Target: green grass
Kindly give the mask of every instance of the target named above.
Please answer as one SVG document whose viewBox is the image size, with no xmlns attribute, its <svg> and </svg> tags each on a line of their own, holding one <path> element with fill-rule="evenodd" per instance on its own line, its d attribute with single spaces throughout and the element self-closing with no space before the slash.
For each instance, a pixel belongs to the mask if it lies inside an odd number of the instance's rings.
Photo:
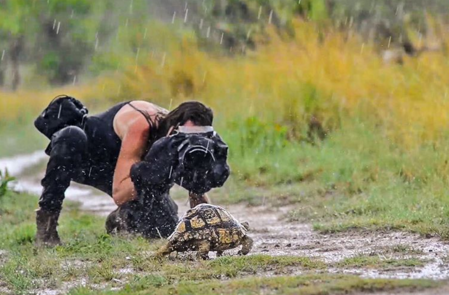
<svg viewBox="0 0 449 295">
<path fill-rule="evenodd" d="M 35 232 L 34 215 L 37 199 L 33 196 L 8 192 L 0 201 L 3 230 L 0 233 L 0 248 L 9 251 L 5 256 L 0 256 L 2 260 L 0 268 L 0 282 L 4 282 L 10 289 L 17 293 L 23 293 L 36 288 L 58 288 L 69 282 L 88 278 L 88 285 L 106 283 L 113 285 L 118 280 L 140 283 L 131 279 L 136 275 L 119 271 L 125 269 L 132 269 L 133 273 L 143 274 L 148 277 L 160 276 L 172 284 L 180 279 L 196 281 L 229 278 L 237 278 L 243 276 L 256 275 L 261 271 L 285 273 L 292 269 L 309 270 L 323 269 L 325 265 L 321 262 L 313 259 L 301 257 L 273 257 L 265 255 L 256 255 L 244 257 L 223 257 L 210 261 L 192 261 L 180 259 L 173 261 L 167 259 L 159 260 L 151 257 L 151 253 L 161 246 L 163 241 L 157 240 L 149 242 L 139 237 L 131 238 L 112 237 L 104 233 L 104 218 L 81 213 L 75 204 L 69 202 L 65 207 L 61 217 L 59 231 L 65 245 L 50 249 L 37 249 L 32 245 Z"/>
<path fill-rule="evenodd" d="M 423 146 L 408 150 L 400 149 L 373 126 L 353 123 L 333 132 L 324 142 L 288 141 L 282 130 L 271 130 L 269 125 L 253 120 L 244 123 L 240 129 L 232 125 L 227 129 L 223 128 L 223 136 L 230 146 L 231 178 L 224 188 L 211 192 L 212 201 L 223 204 L 244 203 L 251 205 L 292 206 L 287 216 L 289 220 L 313 223 L 316 230 L 325 233 L 340 232 L 357 229 L 376 231 L 404 230 L 430 236 L 449 237 L 448 205 L 449 144 Z M 37 289 L 54 289 L 80 285 L 83 278 L 88 286 L 72 288 L 71 294 L 92 294 L 97 289 L 121 288 L 123 293 L 169 293 L 190 294 L 194 293 L 253 294 L 265 289 L 268 293 L 329 294 L 359 291 L 393 290 L 400 287 L 409 290 L 434 285 L 428 281 L 366 280 L 350 276 L 333 276 L 325 273 L 326 267 L 349 268 L 396 268 L 421 266 L 423 261 L 414 258 L 398 259 L 381 259 L 375 256 L 360 256 L 346 259 L 334 265 L 326 265 L 321 261 L 304 257 L 273 257 L 266 255 L 254 255 L 246 257 L 223 257 L 212 261 L 168 260 L 155 260 L 149 255 L 161 245 L 161 241 L 149 241 L 139 238 L 117 238 L 105 234 L 103 218 L 82 213 L 74 203 L 65 204 L 59 229 L 65 245 L 54 249 L 35 249 L 32 244 L 35 232 L 34 211 L 37 205 L 37 197 L 9 192 L 0 199 L 0 212 L 2 227 L 0 234 L 0 248 L 8 251 L 0 256 L 0 286 L 5 286 L 14 293 L 21 294 Z M 262 273 L 277 276 L 266 278 L 256 278 Z M 410 251 L 400 247 L 393 251 L 401 253 Z M 286 276 L 298 272 L 302 276 Z M 36 132 L 29 129 L 24 135 Z"/>
<path fill-rule="evenodd" d="M 70 294 L 98 294 L 100 290 L 104 290 L 104 294 L 125 294 L 129 293 L 146 294 L 164 294 L 176 292 L 180 294 L 254 294 L 264 290 L 271 293 L 288 294 L 331 294 L 355 291 L 367 291 L 403 289 L 410 290 L 437 286 L 437 283 L 426 280 L 366 280 L 351 276 L 331 275 L 324 273 L 328 265 L 319 260 L 305 257 L 257 255 L 243 256 L 226 256 L 206 261 L 189 260 L 182 256 L 177 259 L 155 259 L 150 255 L 164 243 L 159 240 L 148 241 L 138 237 L 128 238 L 108 236 L 104 231 L 104 218 L 90 215 L 80 212 L 76 204 L 68 202 L 63 211 L 59 229 L 64 245 L 51 249 L 38 249 L 33 246 L 33 238 L 35 233 L 34 210 L 38 199 L 34 196 L 9 192 L 0 199 L 0 204 L 3 229 L 0 233 L 0 249 L 8 251 L 0 255 L 0 286 L 6 286 L 13 294 L 23 294 L 40 289 L 53 289 L 70 290 Z M 110 290 L 119 287 L 119 292 Z M 353 262 L 346 260 L 346 266 Z M 81 287 L 83 280 L 86 285 Z"/>
<path fill-rule="evenodd" d="M 406 149 L 391 141 L 384 130 L 363 121 L 342 122 L 340 128 L 331 132 L 325 141 L 317 141 L 313 144 L 301 137 L 290 141 L 286 129 L 267 123 L 260 118 L 251 118 L 246 120 L 217 121 L 217 129 L 230 147 L 229 159 L 232 171 L 231 177 L 224 188 L 211 191 L 212 200 L 225 204 L 244 202 L 250 205 L 291 205 L 292 209 L 288 216 L 290 220 L 313 223 L 316 230 L 324 233 L 341 232 L 355 229 L 372 230 L 402 230 L 419 233 L 426 236 L 438 236 L 449 239 L 449 176 L 449 136 L 442 134 L 438 144 L 423 144 L 417 147 Z M 0 137 L 13 139 L 14 144 L 0 145 L 1 152 L 5 155 L 41 147 L 45 138 L 30 125 L 18 125 L 0 127 Z"/>
<path fill-rule="evenodd" d="M 340 275 L 314 275 L 292 276 L 284 276 L 268 278 L 257 277 L 238 279 L 229 281 L 215 280 L 199 281 L 182 280 L 173 285 L 168 283 L 167 278 L 158 275 L 152 276 L 137 277 L 120 291 L 116 292 L 112 291 L 99 292 L 88 288 L 80 288 L 72 289 L 69 294 L 73 295 L 96 294 L 198 294 L 259 294 L 262 292 L 265 294 L 300 294 L 307 295 L 344 294 L 355 292 L 366 292 L 370 293 L 378 291 L 391 291 L 395 290 L 412 291 L 438 286 L 438 283 L 424 280 L 408 280 L 362 279 L 354 276 Z"/>
<path fill-rule="evenodd" d="M 27 117 L 15 122 L 7 123 L 0 121 L 0 137 L 2 140 L 2 144 L 0 144 L 0 158 L 6 157 L 32 152 L 39 149 L 45 149 L 45 144 L 49 141 L 35 129 L 31 118 Z M 36 112 L 36 116 L 40 113 Z"/>
<path fill-rule="evenodd" d="M 288 216 L 290 220 L 302 221 L 313 223 L 316 230 L 326 233 L 346 231 L 354 229 L 381 230 L 404 230 L 430 236 L 449 238 L 449 189 L 449 136 L 443 134 L 438 144 L 426 144 L 410 149 L 400 148 L 385 135 L 386 131 L 361 121 L 343 122 L 338 130 L 334 130 L 325 141 L 318 141 L 313 144 L 304 140 L 288 140 L 287 131 L 256 118 L 246 120 L 218 121 L 217 128 L 230 147 L 230 160 L 232 175 L 224 188 L 214 190 L 211 194 L 214 201 L 224 204 L 244 202 L 253 205 L 292 205 L 292 209 Z M 25 129 L 19 126 L 0 127 L 0 137 L 5 138 L 17 138 L 12 145 L 0 145 L 4 155 L 40 147 L 45 139 L 29 123 Z M 40 140 L 28 140 L 36 137 Z"/>
<path fill-rule="evenodd" d="M 358 256 L 347 258 L 335 264 L 335 266 L 343 268 L 389 268 L 412 267 L 417 267 L 425 265 L 425 261 L 416 258 L 398 259 L 383 259 L 378 256 L 371 256 L 362 255 Z"/>
<path fill-rule="evenodd" d="M 326 233 L 345 231 L 354 229 L 375 230 L 402 230 L 419 233 L 423 235 L 449 238 L 449 176 L 449 134 L 442 134 L 438 144 L 425 144 L 412 148 L 400 148 L 385 135 L 386 131 L 365 122 L 357 121 L 342 123 L 341 128 L 330 133 L 327 139 L 311 144 L 305 141 L 288 141 L 283 131 L 255 119 L 235 126 L 231 123 L 222 136 L 229 142 L 232 179 L 223 190 L 217 192 L 215 199 L 225 203 L 245 202 L 251 205 L 269 204 L 274 205 L 289 205 L 293 207 L 288 216 L 290 220 L 313 223 L 316 230 Z"/>
</svg>

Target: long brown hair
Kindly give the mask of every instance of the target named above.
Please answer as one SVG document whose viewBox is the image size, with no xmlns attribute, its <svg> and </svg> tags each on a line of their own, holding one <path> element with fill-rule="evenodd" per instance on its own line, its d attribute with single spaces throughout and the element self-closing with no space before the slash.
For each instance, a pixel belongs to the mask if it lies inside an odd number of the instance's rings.
<svg viewBox="0 0 449 295">
<path fill-rule="evenodd" d="M 184 124 L 190 120 L 196 125 L 201 126 L 211 126 L 213 123 L 213 110 L 199 101 L 188 101 L 182 103 L 176 108 L 167 114 L 161 112 L 157 114 L 156 119 L 157 123 L 150 119 L 150 133 L 147 151 L 147 153 L 155 141 L 167 135 L 172 127 L 175 129 L 179 126 Z"/>
</svg>

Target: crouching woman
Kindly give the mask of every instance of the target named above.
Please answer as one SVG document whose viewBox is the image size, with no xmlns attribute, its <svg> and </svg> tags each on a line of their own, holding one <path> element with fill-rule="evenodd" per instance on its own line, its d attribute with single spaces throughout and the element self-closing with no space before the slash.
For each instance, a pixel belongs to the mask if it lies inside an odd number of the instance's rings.
<svg viewBox="0 0 449 295">
<path fill-rule="evenodd" d="M 43 190 L 39 200 L 39 208 L 36 212 L 37 231 L 35 240 L 37 245 L 55 246 L 62 243 L 57 230 L 59 217 L 66 191 L 72 181 L 94 187 L 111 196 L 118 207 L 107 218 L 106 227 L 108 232 L 125 231 L 142 234 L 147 237 L 166 237 L 172 232 L 178 220 L 178 207 L 169 194 L 170 188 L 176 183 L 188 190 L 191 207 L 209 202 L 206 193 L 212 188 L 222 186 L 229 176 L 229 168 L 227 164 L 227 146 L 213 129 L 213 113 L 211 109 L 196 101 L 184 102 L 171 112 L 149 102 L 143 101 L 133 101 L 120 103 L 97 115 L 89 116 L 87 108 L 75 98 L 63 95 L 54 99 L 35 121 L 35 127 L 51 141 L 45 151 L 49 157 L 45 175 L 41 182 Z"/>
</svg>

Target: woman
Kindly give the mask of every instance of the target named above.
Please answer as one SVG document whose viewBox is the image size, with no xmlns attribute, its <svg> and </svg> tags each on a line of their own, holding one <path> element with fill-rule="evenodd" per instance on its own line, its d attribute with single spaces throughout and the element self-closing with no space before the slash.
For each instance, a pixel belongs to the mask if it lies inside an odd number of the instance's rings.
<svg viewBox="0 0 449 295">
<path fill-rule="evenodd" d="M 177 207 L 167 192 L 175 182 L 189 189 L 190 207 L 209 202 L 205 192 L 224 183 L 229 175 L 229 168 L 226 163 L 227 155 L 227 147 L 217 134 L 201 133 L 205 130 L 212 130 L 213 115 L 212 110 L 201 103 L 193 101 L 180 104 L 177 108 L 170 112 L 149 102 L 137 101 L 119 103 L 103 113 L 93 116 L 87 116 L 88 111 L 81 102 L 70 96 L 60 96 L 55 98 L 35 121 L 36 128 L 51 140 L 45 152 L 50 156 L 45 175 L 41 182 L 43 189 L 39 202 L 40 207 L 36 212 L 36 244 L 53 246 L 61 243 L 57 230 L 58 220 L 64 198 L 64 194 L 71 181 L 92 186 L 112 196 L 119 208 L 126 208 L 119 217 L 116 210 L 108 219 L 109 226 L 116 224 L 116 218 L 133 224 L 121 228 L 143 233 L 149 236 L 167 236 L 172 232 L 177 221 Z M 186 130 L 194 134 L 205 152 L 201 154 L 214 159 L 210 163 L 213 173 L 208 174 L 210 167 L 205 169 L 206 173 L 196 171 L 195 165 L 191 166 L 181 163 L 186 159 L 193 163 L 198 163 L 199 153 L 192 149 L 188 157 L 179 160 L 181 138 L 183 133 L 178 130 Z M 170 173 L 164 172 L 170 164 Z M 191 175 L 204 175 L 193 179 Z M 138 226 L 146 228 L 139 231 Z"/>
</svg>

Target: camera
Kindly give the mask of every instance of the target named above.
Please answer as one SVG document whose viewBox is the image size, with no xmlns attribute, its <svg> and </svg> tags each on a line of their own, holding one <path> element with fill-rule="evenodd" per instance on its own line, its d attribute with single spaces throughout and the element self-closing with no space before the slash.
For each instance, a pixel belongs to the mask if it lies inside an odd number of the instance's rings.
<svg viewBox="0 0 449 295">
<path fill-rule="evenodd" d="M 175 183 L 192 193 L 197 194 L 203 194 L 209 191 L 213 188 L 220 187 L 225 183 L 230 174 L 230 169 L 227 163 L 228 147 L 218 134 L 215 132 L 211 126 L 204 126 L 203 130 L 196 127 L 191 129 L 187 128 L 180 128 L 177 133 L 168 137 L 161 138 L 155 142 L 142 162 L 134 164 L 131 170 L 131 177 L 136 187 L 137 191 L 148 192 L 155 196 L 163 193 L 171 188 Z"/>
</svg>

